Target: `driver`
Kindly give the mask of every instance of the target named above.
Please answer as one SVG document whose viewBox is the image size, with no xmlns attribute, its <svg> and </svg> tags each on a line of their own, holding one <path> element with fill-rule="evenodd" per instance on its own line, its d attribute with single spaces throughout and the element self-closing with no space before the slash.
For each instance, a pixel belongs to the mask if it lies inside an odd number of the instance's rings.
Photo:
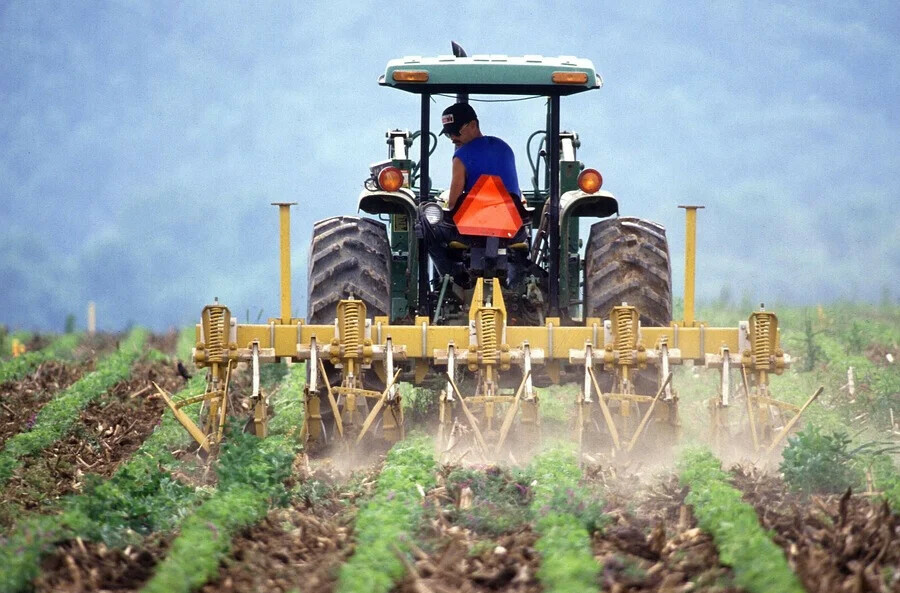
<svg viewBox="0 0 900 593">
<path fill-rule="evenodd" d="M 442 112 L 442 135 L 446 135 L 456 147 L 452 160 L 452 173 L 447 208 L 451 212 L 455 211 L 461 198 L 472 188 L 481 175 L 498 175 L 506 189 L 517 202 L 521 199 L 513 152 L 509 145 L 499 138 L 482 134 L 475 110 L 467 103 L 455 103 Z M 472 284 L 467 271 L 457 262 L 453 262 L 448 254 L 448 243 L 460 240 L 460 235 L 454 223 L 448 217 L 436 224 L 429 223 L 424 217 L 419 217 L 429 250 L 429 254 L 441 275 L 452 274 L 455 282 L 465 287 Z M 516 242 L 527 241 L 527 229 L 524 225 L 511 241 Z M 509 278 L 511 283 L 515 278 Z"/>
<path fill-rule="evenodd" d="M 517 200 L 521 197 L 516 172 L 514 154 L 509 145 L 500 138 L 483 135 L 474 109 L 467 103 L 456 103 L 444 110 L 442 116 L 443 129 L 442 134 L 448 136 L 456 148 L 452 161 L 452 175 L 449 195 L 448 208 L 452 211 L 461 195 L 469 191 L 482 174 L 495 175 L 500 176 L 507 191 Z"/>
</svg>

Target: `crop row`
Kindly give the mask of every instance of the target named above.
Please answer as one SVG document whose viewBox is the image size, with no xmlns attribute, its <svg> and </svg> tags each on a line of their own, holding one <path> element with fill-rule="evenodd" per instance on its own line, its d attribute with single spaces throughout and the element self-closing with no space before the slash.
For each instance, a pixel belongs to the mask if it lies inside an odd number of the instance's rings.
<svg viewBox="0 0 900 593">
<path fill-rule="evenodd" d="M 194 503 L 197 496 L 194 490 L 173 479 L 163 468 L 174 466 L 176 462 L 170 451 L 186 445 L 189 438 L 175 418 L 168 414 L 163 416 L 161 423 L 129 460 L 108 480 L 89 484 L 85 493 L 65 499 L 63 515 L 30 517 L 20 521 L 0 550 L 0 592 L 23 590 L 39 570 L 41 556 L 50 550 L 55 542 L 74 537 L 116 545 L 129 541 L 135 536 L 173 527 Z M 204 381 L 196 376 L 177 396 L 186 397 L 203 392 Z M 187 413 L 196 413 L 199 403 L 185 408 Z"/>
<path fill-rule="evenodd" d="M 288 504 L 290 496 L 283 483 L 290 475 L 294 457 L 300 445 L 292 428 L 302 426 L 302 407 L 298 405 L 300 392 L 297 388 L 305 373 L 302 365 L 294 365 L 282 380 L 280 389 L 271 402 L 279 422 L 273 422 L 269 436 L 263 441 L 233 425 L 229 438 L 220 455 L 217 468 L 218 484 L 216 492 L 184 520 L 167 556 L 143 591 L 150 592 L 188 592 L 202 585 L 217 573 L 220 561 L 230 552 L 232 538 L 237 531 L 260 521 L 272 507 Z"/>
<path fill-rule="evenodd" d="M 535 529 L 539 536 L 535 546 L 542 560 L 537 575 L 545 591 L 555 593 L 598 590 L 597 576 L 600 567 L 592 555 L 590 533 L 603 525 L 602 501 L 580 485 L 581 473 L 574 450 L 565 444 L 556 444 L 539 455 L 533 462 L 536 483 L 531 507 L 536 518 Z"/>
<path fill-rule="evenodd" d="M 679 461 L 679 476 L 682 484 L 691 489 L 685 501 L 692 506 L 700 528 L 713 536 L 722 562 L 732 567 L 736 584 L 754 593 L 777 591 L 784 593 L 802 593 L 803 589 L 796 576 L 788 566 L 782 551 L 770 538 L 760 525 L 754 508 L 743 501 L 741 492 L 730 484 L 728 474 L 721 470 L 719 460 L 707 450 L 688 450 Z"/>
<path fill-rule="evenodd" d="M 132 457 L 109 480 L 90 482 L 85 493 L 65 499 L 63 514 L 56 516 L 34 516 L 21 521 L 0 547 L 0 592 L 24 590 L 37 574 L 42 556 L 52 549 L 56 542 L 77 537 L 116 546 L 134 543 L 147 534 L 181 529 L 168 554 L 147 586 L 150 591 L 186 591 L 206 581 L 216 570 L 221 559 L 228 551 L 232 534 L 238 529 L 258 521 L 272 504 L 283 504 L 288 498 L 283 483 L 290 471 L 298 435 L 290 428 L 302 425 L 302 407 L 295 402 L 304 374 L 302 365 L 295 365 L 283 380 L 282 387 L 273 399 L 279 421 L 273 423 L 270 437 L 264 441 L 242 433 L 237 425 L 229 432 L 229 441 L 217 460 L 218 488 L 213 492 L 188 486 L 173 478 L 172 473 L 186 468 L 170 451 L 187 446 L 190 438 L 171 414 L 164 415 L 159 426 Z M 175 398 L 179 399 L 203 392 L 203 377 L 196 376 Z M 200 405 L 196 403 L 183 409 L 187 414 L 196 414 Z"/>
<path fill-rule="evenodd" d="M 339 593 L 355 593 L 359 592 L 386 593 L 404 575 L 405 567 L 398 554 L 408 554 L 408 542 L 423 516 L 422 496 L 424 492 L 434 486 L 436 465 L 433 440 L 421 436 L 406 439 L 395 444 L 389 452 L 384 466 L 378 478 L 374 495 L 359 511 L 356 521 L 356 552 L 341 568 L 338 585 Z"/>
<path fill-rule="evenodd" d="M 79 416 L 80 411 L 115 384 L 130 377 L 132 365 L 142 352 L 148 336 L 146 330 L 139 328 L 132 331 L 121 345 L 118 351 L 100 361 L 94 371 L 83 377 L 45 405 L 37 415 L 30 431 L 20 433 L 9 439 L 0 455 L 0 486 L 6 483 L 25 456 L 32 455 L 41 451 L 66 435 Z"/>
<path fill-rule="evenodd" d="M 77 334 L 63 334 L 52 341 L 49 345 L 39 350 L 27 352 L 17 357 L 0 362 L 0 383 L 19 380 L 45 361 L 60 358 L 65 358 L 71 355 L 80 338 Z"/>
</svg>

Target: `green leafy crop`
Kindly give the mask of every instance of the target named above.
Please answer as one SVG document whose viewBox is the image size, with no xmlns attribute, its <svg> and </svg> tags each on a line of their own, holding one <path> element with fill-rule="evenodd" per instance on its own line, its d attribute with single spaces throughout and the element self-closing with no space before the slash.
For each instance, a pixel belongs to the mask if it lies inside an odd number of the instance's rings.
<svg viewBox="0 0 900 593">
<path fill-rule="evenodd" d="M 18 357 L 3 361 L 0 365 L 0 383 L 3 383 L 20 379 L 30 372 L 43 362 L 49 360 L 69 357 L 79 341 L 79 336 L 75 334 L 66 334 L 56 338 L 53 342 L 43 349 L 25 353 Z"/>
<path fill-rule="evenodd" d="M 337 589 L 338 593 L 387 593 L 404 574 L 404 566 L 397 553 L 407 553 L 407 541 L 422 519 L 423 507 L 418 488 L 429 489 L 434 485 L 436 463 L 433 456 L 434 446 L 430 438 L 423 437 L 413 437 L 399 442 L 391 449 L 377 481 L 375 496 L 359 511 L 356 522 L 356 552 L 341 568 Z"/>
<path fill-rule="evenodd" d="M 16 435 L 7 441 L 5 448 L 0 454 L 0 485 L 4 484 L 11 476 L 23 457 L 40 452 L 67 434 L 78 418 L 83 409 L 115 384 L 126 379 L 130 376 L 132 365 L 142 351 L 147 338 L 147 331 L 138 327 L 130 333 L 117 352 L 100 361 L 95 370 L 82 378 L 44 406 L 38 414 L 31 430 Z"/>
<path fill-rule="evenodd" d="M 196 501 L 198 493 L 174 481 L 161 467 L 176 463 L 169 450 L 184 446 L 190 438 L 171 414 L 163 415 L 161 424 L 132 457 L 108 481 L 89 484 L 86 493 L 67 498 L 63 503 L 64 511 L 61 516 L 26 517 L 16 525 L 0 548 L 0 592 L 24 591 L 39 570 L 41 557 L 58 540 L 78 536 L 115 545 L 128 540 L 130 531 L 144 533 L 170 528 L 183 518 Z M 177 397 L 188 397 L 204 391 L 204 380 L 196 376 Z M 185 413 L 195 413 L 200 404 L 185 407 Z"/>
<path fill-rule="evenodd" d="M 728 483 L 728 475 L 721 470 L 719 461 L 709 451 L 693 449 L 683 454 L 678 465 L 681 482 L 691 489 L 685 501 L 692 506 L 700 527 L 713 536 L 722 562 L 734 569 L 735 583 L 754 593 L 765 593 L 776 591 L 783 593 L 800 593 L 804 591 L 797 578 L 788 566 L 783 553 L 762 528 L 753 508 L 742 500 L 741 493 Z"/>
<path fill-rule="evenodd" d="M 592 556 L 589 529 L 597 528 L 603 523 L 602 500 L 580 486 L 581 473 L 574 450 L 571 446 L 559 443 L 551 447 L 536 458 L 532 465 L 535 478 L 534 495 L 531 507 L 536 520 L 535 528 L 539 536 L 535 546 L 541 557 L 541 564 L 537 574 L 546 592 L 553 593 L 571 593 L 598 590 L 597 576 L 600 568 Z"/>
</svg>

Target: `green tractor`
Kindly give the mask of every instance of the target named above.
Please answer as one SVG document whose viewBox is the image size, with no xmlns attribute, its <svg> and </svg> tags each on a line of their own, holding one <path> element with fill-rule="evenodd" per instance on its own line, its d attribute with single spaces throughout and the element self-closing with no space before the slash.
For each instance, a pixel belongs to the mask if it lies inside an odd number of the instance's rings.
<svg viewBox="0 0 900 593">
<path fill-rule="evenodd" d="M 180 410 L 192 400 L 166 402 L 202 447 L 211 451 L 222 437 L 232 368 L 243 361 L 258 375 L 259 365 L 287 358 L 307 363 L 302 439 L 313 449 L 331 444 L 353 448 L 371 438 L 392 442 L 403 437 L 406 426 L 399 381 L 429 386 L 436 398 L 438 440 L 444 453 L 465 442 L 484 458 L 514 455 L 509 436 L 514 425 L 519 442 L 529 444 L 542 434 L 538 386 L 573 382 L 572 438 L 589 451 L 617 454 L 631 452 L 645 435 L 655 442 L 638 450 L 665 450 L 678 432 L 678 395 L 672 385 L 672 365 L 688 362 L 721 370 L 720 392 L 709 400 L 713 441 L 728 442 L 732 419 L 749 426 L 754 451 L 774 450 L 796 423 L 803 408 L 777 401 L 769 390 L 769 376 L 780 374 L 791 363 L 780 344 L 775 313 L 759 309 L 735 327 L 712 327 L 694 318 L 696 206 L 682 206 L 686 211 L 684 318 L 673 321 L 669 249 L 662 225 L 620 215 L 617 200 L 602 188 L 601 175 L 578 160 L 579 136 L 559 129 L 561 97 L 598 89 L 602 83 L 590 61 L 571 57 L 468 55 L 454 43 L 453 55 L 390 60 L 379 84 L 420 96 L 420 129 L 387 131 L 388 159 L 371 166 L 359 199 L 359 209 L 373 217 L 341 216 L 315 222 L 308 262 L 308 316 L 292 318 L 290 291 L 290 205 L 281 202 L 281 315 L 263 324 L 240 324 L 221 302 L 205 306 L 198 325 L 194 363 L 209 370 L 207 392 L 198 398 L 209 402 L 210 410 L 202 429 Z M 430 158 L 438 138 L 431 130 L 431 100 L 447 96 L 449 103 L 474 101 L 486 95 L 496 99 L 535 98 L 546 102 L 546 117 L 525 143 L 531 176 L 520 196 L 512 195 L 486 174 L 448 211 L 445 193 L 430 183 Z M 426 226 L 453 220 L 459 240 L 430 245 Z M 267 405 L 254 380 L 254 432 L 267 434 Z M 437 272 L 431 261 L 447 255 L 457 273 Z M 590 224 L 587 243 L 582 250 L 581 224 Z"/>
<path fill-rule="evenodd" d="M 576 158 L 581 139 L 575 131 L 560 131 L 560 98 L 601 88 L 602 81 L 589 60 L 567 57 L 468 56 L 454 43 L 454 56 L 391 60 L 378 84 L 419 95 L 421 123 L 417 132 L 396 129 L 387 131 L 388 159 L 373 165 L 358 202 L 359 210 L 379 218 L 347 216 L 326 219 L 315 223 L 308 265 L 308 324 L 334 324 L 339 303 L 350 296 L 364 302 L 369 317 L 387 316 L 391 324 L 414 324 L 417 317 L 426 317 L 432 326 L 468 324 L 475 291 L 491 291 L 491 278 L 497 276 L 508 325 L 543 328 L 550 319 L 558 325 L 582 325 L 586 318 L 609 319 L 613 308 L 627 303 L 638 312 L 641 325 L 666 326 L 672 321 L 671 272 L 665 230 L 659 224 L 632 217 L 618 217 L 618 203 L 611 193 L 601 189 L 602 177 Z M 475 230 L 447 247 L 473 277 L 485 279 L 484 289 L 461 282 L 429 265 L 429 246 L 416 222 L 425 216 L 433 221 L 451 218 L 446 206 L 446 192 L 431 186 L 429 174 L 437 137 L 431 130 L 431 105 L 436 96 L 464 102 L 477 95 L 545 98 L 547 115 L 540 128 L 531 133 L 525 147 L 531 168 L 528 188 L 520 197 L 521 224 L 527 229 L 527 240 L 512 244 L 502 238 L 493 242 Z M 569 367 L 551 364 L 535 370 L 527 381 L 528 398 L 532 398 L 532 387 L 572 378 Z M 525 261 L 527 271 L 516 284 L 507 281 L 504 270 L 507 256 Z M 641 391 L 652 395 L 658 383 L 658 373 L 634 373 L 631 379 Z M 492 383 L 515 386 L 522 380 L 522 368 L 501 380 L 492 376 Z M 583 218 L 592 227 L 585 249 L 579 236 Z M 482 381 L 474 388 L 477 395 L 490 390 Z M 612 377 L 600 381 L 606 391 L 613 389 Z M 372 382 L 383 385 L 387 377 Z M 333 379 L 338 371 L 328 368 Z"/>
<path fill-rule="evenodd" d="M 431 130 L 432 97 L 455 96 L 457 101 L 466 101 L 473 95 L 546 96 L 546 122 L 529 136 L 526 150 L 531 168 L 528 188 L 521 197 L 527 214 L 522 217 L 530 238 L 525 248 L 530 266 L 526 281 L 513 286 L 500 283 L 512 324 L 543 326 L 547 317 L 559 317 L 563 324 L 581 323 L 586 316 L 607 319 L 612 308 L 625 302 L 637 306 L 644 325 L 669 325 L 672 316 L 671 273 L 665 230 L 660 224 L 635 218 L 618 216 L 618 203 L 610 192 L 600 189 L 603 178 L 576 158 L 581 139 L 575 131 L 560 131 L 560 98 L 600 88 L 603 83 L 589 60 L 573 58 L 482 56 L 467 57 L 454 43 L 455 56 L 391 60 L 378 84 L 420 95 L 421 128 L 414 132 L 396 129 L 387 131 L 388 159 L 373 165 L 358 202 L 359 210 L 379 218 L 339 216 L 315 223 L 308 267 L 308 323 L 330 323 L 335 319 L 337 303 L 351 294 L 365 302 L 370 315 L 387 315 L 392 323 L 411 323 L 416 316 L 426 316 L 436 325 L 464 323 L 474 288 L 459 285 L 448 275 L 442 276 L 429 266 L 428 246 L 415 228 L 419 216 L 448 217 L 443 190 L 430 186 L 430 158 L 438 138 Z M 473 266 L 468 242 L 448 247 L 460 251 L 459 258 Z M 592 225 L 586 249 L 580 238 L 582 219 Z M 418 140 L 418 161 L 412 149 Z"/>
</svg>

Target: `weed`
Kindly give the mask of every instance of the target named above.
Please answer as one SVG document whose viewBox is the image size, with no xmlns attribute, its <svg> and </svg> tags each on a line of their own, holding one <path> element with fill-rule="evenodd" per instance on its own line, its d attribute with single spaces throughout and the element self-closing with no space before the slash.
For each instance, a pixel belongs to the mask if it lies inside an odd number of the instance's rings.
<svg viewBox="0 0 900 593">
<path fill-rule="evenodd" d="M 795 489 L 806 493 L 819 492 L 829 492 L 836 493 L 845 491 L 848 486 L 860 485 L 862 477 L 849 451 L 851 440 L 847 433 L 839 432 L 824 435 L 816 425 L 810 425 L 789 439 L 789 443 L 783 452 L 783 459 L 779 467 L 786 482 Z"/>
<path fill-rule="evenodd" d="M 466 468 L 455 468 L 446 478 L 448 493 L 456 499 L 460 497 L 462 490 L 467 487 L 472 491 L 473 497 L 471 506 L 464 509 L 452 506 L 449 517 L 454 523 L 483 534 L 494 536 L 509 532 L 524 524 L 528 523 L 531 517 L 531 512 L 528 506 L 531 492 L 528 485 L 535 479 L 529 470 L 514 469 L 507 471 L 493 466 L 484 471 Z"/>
</svg>

